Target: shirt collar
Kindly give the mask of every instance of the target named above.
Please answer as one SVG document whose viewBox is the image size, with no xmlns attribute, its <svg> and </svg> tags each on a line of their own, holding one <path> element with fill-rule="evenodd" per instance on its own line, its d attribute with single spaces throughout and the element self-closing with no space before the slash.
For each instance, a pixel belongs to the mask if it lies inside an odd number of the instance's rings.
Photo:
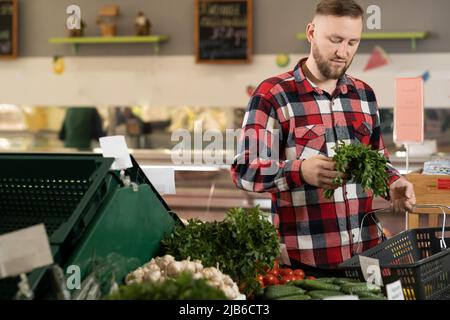
<svg viewBox="0 0 450 320">
<path fill-rule="evenodd" d="M 307 79 L 302 70 L 301 66 L 306 62 L 307 58 L 302 58 L 295 67 L 293 72 L 296 83 L 300 93 L 305 93 L 316 92 L 321 94 L 324 92 L 317 87 L 313 86 L 311 82 Z M 351 78 L 345 74 L 338 80 L 337 86 L 342 94 L 346 94 L 350 90 L 356 90 L 355 84 Z"/>
</svg>

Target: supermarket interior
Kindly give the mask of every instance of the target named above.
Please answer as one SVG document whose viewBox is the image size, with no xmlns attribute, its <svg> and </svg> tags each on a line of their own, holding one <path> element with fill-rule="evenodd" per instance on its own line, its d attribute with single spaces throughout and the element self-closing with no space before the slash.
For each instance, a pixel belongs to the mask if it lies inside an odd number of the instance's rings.
<svg viewBox="0 0 450 320">
<path fill-rule="evenodd" d="M 261 300 L 359 299 L 422 300 L 450 300 L 450 218 L 450 129 L 450 1 L 444 0 L 83 0 L 0 0 L 0 165 L 0 300 L 202 299 Z"/>
</svg>

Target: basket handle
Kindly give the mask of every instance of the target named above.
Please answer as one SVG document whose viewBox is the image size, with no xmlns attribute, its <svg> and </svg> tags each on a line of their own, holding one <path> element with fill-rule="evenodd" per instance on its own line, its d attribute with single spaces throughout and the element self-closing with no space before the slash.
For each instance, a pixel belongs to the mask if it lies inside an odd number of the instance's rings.
<svg viewBox="0 0 450 320">
<path fill-rule="evenodd" d="M 362 242 L 361 239 L 362 233 L 362 229 L 365 218 L 369 215 L 371 215 L 372 219 L 375 223 L 378 229 L 381 233 L 382 241 L 386 241 L 386 236 L 381 226 L 380 222 L 374 219 L 373 214 L 379 212 L 390 210 L 390 208 L 379 208 L 381 209 L 376 209 L 368 212 L 364 215 L 361 221 L 357 243 L 358 243 L 357 247 L 352 251 L 353 255 L 357 254 L 360 248 Z"/>
<path fill-rule="evenodd" d="M 414 208 L 424 208 L 422 209 L 433 208 L 440 209 L 442 213 L 443 217 L 442 233 L 440 241 L 440 245 L 442 250 L 447 249 L 447 246 L 445 241 L 445 237 L 446 217 L 446 210 L 450 211 L 450 206 L 441 205 L 433 204 L 425 204 L 423 205 L 414 205 Z M 408 212 L 406 212 L 407 217 L 408 216 Z"/>
</svg>

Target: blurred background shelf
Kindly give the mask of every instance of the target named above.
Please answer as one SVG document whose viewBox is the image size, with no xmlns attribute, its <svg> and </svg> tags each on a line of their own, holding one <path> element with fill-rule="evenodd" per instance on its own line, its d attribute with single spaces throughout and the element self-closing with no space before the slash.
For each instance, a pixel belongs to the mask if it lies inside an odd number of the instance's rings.
<svg viewBox="0 0 450 320">
<path fill-rule="evenodd" d="M 104 37 L 74 37 L 52 38 L 49 39 L 49 43 L 54 44 L 70 44 L 74 53 L 78 53 L 78 46 L 81 44 L 108 44 L 135 43 L 147 43 L 154 44 L 154 50 L 156 55 L 159 51 L 160 47 L 160 43 L 167 41 L 170 37 L 163 35 L 153 35 L 151 36 L 126 36 Z"/>
</svg>

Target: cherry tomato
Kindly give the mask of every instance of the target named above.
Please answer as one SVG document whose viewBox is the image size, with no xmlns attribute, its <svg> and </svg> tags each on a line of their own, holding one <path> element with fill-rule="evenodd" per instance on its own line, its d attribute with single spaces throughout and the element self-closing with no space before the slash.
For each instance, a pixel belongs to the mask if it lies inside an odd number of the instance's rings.
<svg viewBox="0 0 450 320">
<path fill-rule="evenodd" d="M 279 284 L 279 280 L 274 275 L 270 274 L 269 274 L 264 277 L 264 285 L 268 286 L 269 285 L 275 285 Z"/>
<path fill-rule="evenodd" d="M 278 269 L 272 269 L 274 270 L 270 270 L 267 274 L 271 274 L 278 278 L 280 274 Z"/>
<path fill-rule="evenodd" d="M 283 276 L 289 276 L 293 275 L 293 273 L 292 269 L 288 268 L 283 268 L 285 269 L 279 269 L 279 273 Z"/>
<path fill-rule="evenodd" d="M 293 271 L 293 274 L 296 276 L 301 277 L 299 278 L 303 279 L 305 278 L 305 274 L 303 270 L 299 269 L 297 269 Z"/>
<path fill-rule="evenodd" d="M 285 284 L 290 281 L 294 281 L 296 280 L 294 276 L 292 275 L 285 275 L 287 276 L 283 276 L 280 282 L 281 284 Z"/>
<path fill-rule="evenodd" d="M 259 274 L 256 276 L 256 280 L 259 281 L 263 281 L 264 277 L 263 275 Z"/>
<path fill-rule="evenodd" d="M 306 279 L 311 280 L 316 280 L 316 277 L 312 276 L 308 276 L 307 278 L 306 276 Z"/>
</svg>

